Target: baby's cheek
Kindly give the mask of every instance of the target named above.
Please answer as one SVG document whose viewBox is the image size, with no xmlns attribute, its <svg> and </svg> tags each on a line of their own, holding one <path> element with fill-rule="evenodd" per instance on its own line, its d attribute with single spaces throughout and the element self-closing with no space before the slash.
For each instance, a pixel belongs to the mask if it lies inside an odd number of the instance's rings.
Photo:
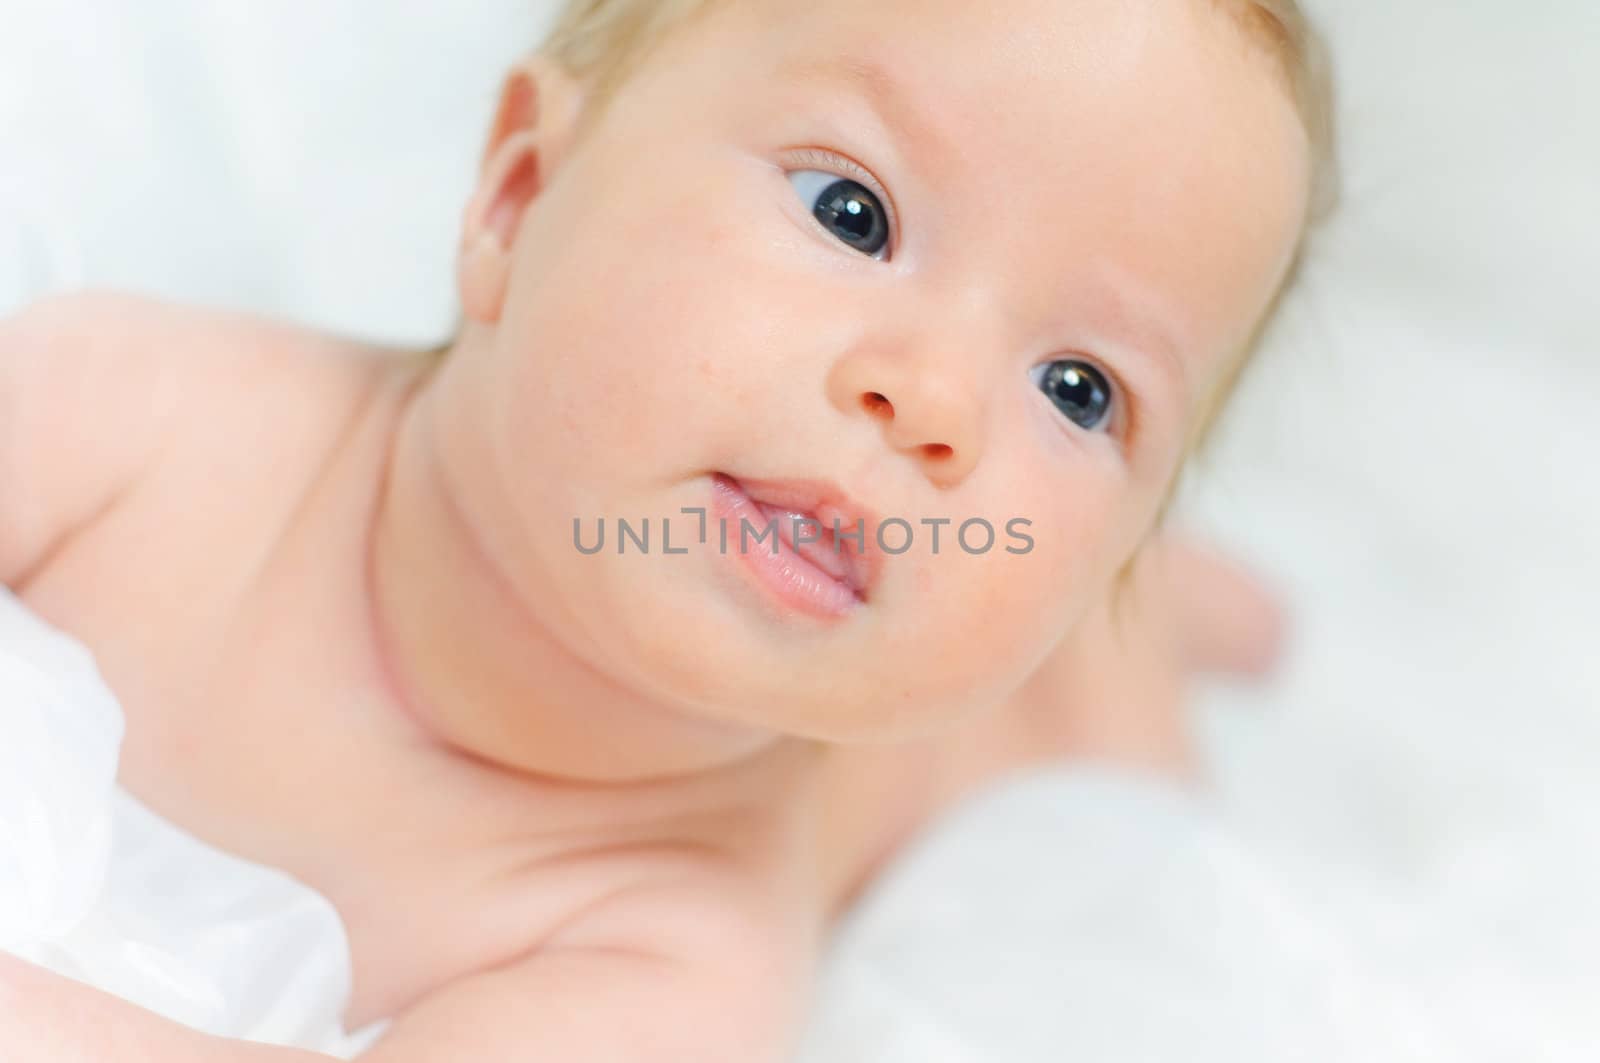
<svg viewBox="0 0 1600 1063">
<path fill-rule="evenodd" d="M 1036 622 L 1060 633 L 1082 614 L 1114 574 L 1126 549 L 1124 541 L 1129 524 L 1126 492 L 1108 478 L 1083 477 L 1078 480 L 1075 489 L 1039 505 L 1030 524 L 1023 531 L 1028 537 L 1027 548 L 1010 567 L 1008 589 L 1019 603 L 1028 603 Z M 1071 505 L 1060 505 L 1060 499 L 1071 499 Z"/>
<path fill-rule="evenodd" d="M 953 557 L 951 567 L 960 571 L 957 592 L 929 596 L 921 607 L 940 620 L 926 629 L 928 661 L 938 663 L 948 682 L 970 687 L 977 693 L 992 693 L 1019 680 L 1059 638 L 1074 608 L 1071 575 L 1049 570 L 1044 557 L 1017 540 L 1005 538 L 1003 527 L 992 550 L 981 555 Z"/>
</svg>

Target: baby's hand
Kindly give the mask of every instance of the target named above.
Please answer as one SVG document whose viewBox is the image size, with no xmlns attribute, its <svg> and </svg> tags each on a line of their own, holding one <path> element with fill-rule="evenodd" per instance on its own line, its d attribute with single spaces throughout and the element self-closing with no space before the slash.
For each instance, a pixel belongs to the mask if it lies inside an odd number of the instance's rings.
<svg viewBox="0 0 1600 1063">
<path fill-rule="evenodd" d="M 1027 749 L 1029 760 L 1094 759 L 1194 780 L 1198 773 L 1182 710 L 1195 677 L 1210 674 L 1249 678 L 1264 677 L 1280 655 L 1286 622 L 1273 594 L 1244 569 L 1220 555 L 1176 536 L 1163 536 L 1141 550 L 1123 593 L 1103 601 L 1048 660 L 1008 706 L 1008 724 L 1020 728 L 1007 743 L 1013 751 Z"/>
<path fill-rule="evenodd" d="M 1108 599 L 1047 663 L 1027 690 L 1028 709 L 1053 732 L 1053 745 L 1067 755 L 1104 759 L 1193 779 L 1198 771 L 1182 712 L 1194 678 L 1210 674 L 1256 679 L 1265 675 L 1280 656 L 1286 622 L 1273 594 L 1244 568 L 1181 537 L 1162 536 L 1141 551 L 1122 596 Z"/>
</svg>

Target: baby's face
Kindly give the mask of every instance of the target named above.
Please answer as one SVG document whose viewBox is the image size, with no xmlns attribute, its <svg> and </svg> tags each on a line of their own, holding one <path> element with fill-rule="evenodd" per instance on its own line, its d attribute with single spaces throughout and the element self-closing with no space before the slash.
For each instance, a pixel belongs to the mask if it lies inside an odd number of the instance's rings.
<svg viewBox="0 0 1600 1063">
<path fill-rule="evenodd" d="M 517 593 L 583 659 L 681 711 L 833 740 L 870 740 L 915 734 L 1006 696 L 1071 628 L 1146 534 L 1176 467 L 1199 402 L 1257 323 L 1290 261 L 1304 208 L 1306 140 L 1270 57 L 1205 0 L 1009 0 L 999 5 L 950 0 L 750 0 L 725 6 L 667 46 L 625 85 L 594 131 L 546 177 L 518 232 L 504 307 L 477 362 L 459 373 L 444 428 L 463 505 L 484 528 Z M 876 579 L 853 598 L 851 576 L 824 587 L 814 610 L 797 608 L 739 550 L 736 524 L 723 555 L 715 522 L 724 482 L 824 481 L 869 514 L 865 541 Z M 649 548 L 618 551 L 621 520 L 651 524 Z M 575 517 L 587 548 L 605 526 L 605 550 L 588 557 L 574 545 Z"/>
</svg>

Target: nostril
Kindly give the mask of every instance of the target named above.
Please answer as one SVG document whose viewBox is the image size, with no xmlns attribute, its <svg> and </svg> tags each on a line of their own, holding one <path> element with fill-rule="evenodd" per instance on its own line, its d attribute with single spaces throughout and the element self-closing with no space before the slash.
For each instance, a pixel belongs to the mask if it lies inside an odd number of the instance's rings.
<svg viewBox="0 0 1600 1063">
<path fill-rule="evenodd" d="M 928 458 L 941 461 L 946 460 L 953 455 L 953 450 L 949 445 L 943 444 L 925 444 L 923 448 L 925 454 Z"/>
<path fill-rule="evenodd" d="M 862 404 L 865 410 L 871 414 L 892 417 L 894 413 L 892 403 L 882 393 L 870 392 L 862 397 Z"/>
</svg>

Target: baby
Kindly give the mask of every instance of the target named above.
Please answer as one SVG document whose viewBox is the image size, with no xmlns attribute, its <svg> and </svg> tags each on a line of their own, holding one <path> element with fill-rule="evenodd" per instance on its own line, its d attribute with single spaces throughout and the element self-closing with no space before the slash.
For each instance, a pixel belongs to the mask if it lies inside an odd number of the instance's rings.
<svg viewBox="0 0 1600 1063">
<path fill-rule="evenodd" d="M 1191 664 L 1249 666 L 1265 652 L 1271 613 L 1224 569 L 1151 538 L 1173 483 L 1290 274 L 1314 199 L 1324 122 L 1306 30 L 1287 0 L 874 0 L 573 0 L 546 47 L 508 76 L 462 229 L 458 287 L 465 323 L 447 352 L 386 351 L 244 319 L 106 296 L 55 299 L 0 326 L 0 575 L 37 613 L 90 646 L 128 717 L 119 780 L 150 808 L 209 843 L 292 874 L 329 898 L 347 926 L 354 972 L 347 1026 L 388 1025 L 364 1058 L 381 1063 L 638 1060 L 749 1063 L 786 1057 L 828 923 L 904 835 L 961 792 L 1040 756 L 1111 755 L 1182 768 L 1168 712 L 1176 678 Z M 0 1057 L 289 1063 L 320 1056 L 204 1037 L 85 988 L 0 957 Z"/>
</svg>

